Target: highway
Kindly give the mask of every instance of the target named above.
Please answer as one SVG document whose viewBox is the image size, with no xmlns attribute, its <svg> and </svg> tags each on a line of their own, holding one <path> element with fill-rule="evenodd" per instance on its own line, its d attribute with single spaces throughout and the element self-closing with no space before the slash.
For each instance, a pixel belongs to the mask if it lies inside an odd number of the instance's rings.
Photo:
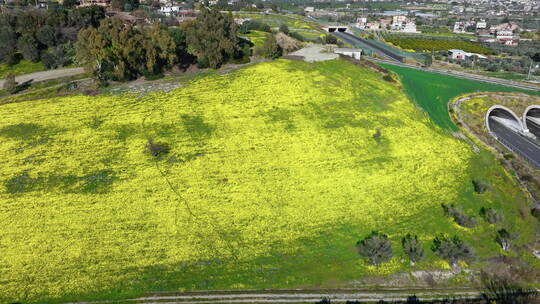
<svg viewBox="0 0 540 304">
<path fill-rule="evenodd" d="M 430 72 L 454 77 L 459 78 L 479 81 L 503 86 L 516 88 L 526 90 L 540 92 L 540 87 L 535 87 L 537 86 L 523 84 L 503 79 L 487 77 L 482 77 L 477 75 L 460 72 L 458 72 L 433 68 L 429 68 L 406 64 L 394 61 L 386 60 L 379 59 L 371 57 L 363 56 L 363 59 L 375 62 L 398 66 Z"/>
<path fill-rule="evenodd" d="M 332 32 L 332 34 L 346 42 L 354 46 L 359 44 L 363 44 L 376 51 L 380 55 L 384 57 L 393 61 L 403 62 L 404 57 L 400 56 L 389 51 L 367 40 L 353 35 L 348 33 L 342 32 Z"/>
<path fill-rule="evenodd" d="M 519 154 L 526 159 L 535 166 L 540 169 L 540 146 L 533 143 L 528 139 L 522 136 L 511 130 L 502 124 L 498 121 L 490 118 L 489 122 L 492 133 L 496 136 L 499 141 L 501 142 L 511 150 Z"/>
<path fill-rule="evenodd" d="M 528 118 L 527 121 L 527 127 L 531 133 L 535 135 L 536 137 L 540 139 L 540 124 Z"/>
<path fill-rule="evenodd" d="M 365 56 L 361 57 L 364 59 L 379 63 L 382 63 L 420 70 L 451 76 L 459 78 L 473 80 L 520 89 L 540 92 L 540 87 L 520 83 L 513 81 L 498 78 L 486 77 L 462 72 L 458 72 L 447 70 L 417 66 L 403 63 L 403 57 L 393 53 L 388 50 L 376 45 L 365 39 L 360 38 L 349 33 L 337 32 L 332 32 L 333 35 L 354 46 L 361 45 L 365 45 L 375 50 L 377 54 L 385 59 L 381 59 Z"/>
</svg>

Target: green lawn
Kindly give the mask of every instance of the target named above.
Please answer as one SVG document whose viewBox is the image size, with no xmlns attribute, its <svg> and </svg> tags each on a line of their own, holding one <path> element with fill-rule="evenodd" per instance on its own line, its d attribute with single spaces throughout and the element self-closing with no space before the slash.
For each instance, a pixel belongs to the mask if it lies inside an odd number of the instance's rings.
<svg viewBox="0 0 540 304">
<path fill-rule="evenodd" d="M 0 64 L 0 79 L 4 78 L 8 72 L 14 73 L 16 75 L 20 75 L 29 73 L 42 71 L 46 70 L 45 66 L 40 62 L 35 63 L 25 60 L 21 60 L 20 62 L 12 66 L 9 66 L 5 64 Z"/>
<path fill-rule="evenodd" d="M 448 102 L 454 97 L 466 93 L 486 91 L 515 92 L 523 92 L 535 95 L 540 95 L 539 92 L 528 91 L 476 81 L 464 79 L 408 68 L 390 65 L 380 64 L 384 67 L 398 74 L 404 86 L 406 94 L 428 113 L 430 117 L 436 124 L 445 129 L 457 132 L 457 128 L 450 118 L 447 108 Z"/>
<path fill-rule="evenodd" d="M 539 223 L 527 213 L 519 215 L 530 203 L 511 177 L 503 171 L 490 152 L 473 153 L 468 145 L 438 128 L 407 97 L 396 84 L 382 80 L 380 73 L 339 60 L 311 64 L 301 61 L 278 60 L 249 66 L 226 75 L 214 74 L 194 80 L 168 93 L 132 94 L 88 96 L 76 95 L 0 105 L 0 221 L 3 225 L 0 231 L 0 302 L 51 303 L 133 297 L 150 290 L 247 289 L 313 287 L 343 287 L 359 279 L 415 270 L 449 270 L 449 265 L 429 250 L 434 234 L 458 235 L 474 248 L 479 262 L 466 266 L 476 270 L 502 252 L 493 240 L 498 225 L 490 225 L 479 218 L 478 228 L 462 228 L 444 216 L 440 203 L 456 204 L 474 216 L 483 205 L 495 208 L 506 216 L 501 226 L 520 233 L 515 247 L 531 243 Z M 390 236 L 395 257 L 379 266 L 368 265 L 354 250 L 355 243 L 375 229 Z M 426 259 L 411 267 L 399 242 L 406 233 L 417 234 L 425 247 Z M 149 138 L 168 146 L 170 152 L 156 159 L 144 151 Z M 488 192 L 476 195 L 471 182 L 474 178 L 490 185 Z"/>
</svg>

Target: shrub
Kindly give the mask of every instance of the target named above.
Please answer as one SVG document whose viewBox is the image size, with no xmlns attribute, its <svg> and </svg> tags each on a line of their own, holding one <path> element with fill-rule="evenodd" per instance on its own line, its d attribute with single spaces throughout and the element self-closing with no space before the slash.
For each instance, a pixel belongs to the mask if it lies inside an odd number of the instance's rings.
<svg viewBox="0 0 540 304">
<path fill-rule="evenodd" d="M 440 257 L 446 260 L 451 263 L 452 267 L 455 267 L 457 262 L 460 260 L 470 262 L 474 259 L 474 250 L 467 245 L 456 236 L 449 238 L 443 235 L 438 235 L 433 241 L 432 250 Z"/>
<path fill-rule="evenodd" d="M 407 234 L 402 240 L 402 246 L 405 252 L 409 258 L 412 266 L 413 265 L 424 257 L 424 252 L 422 244 L 418 239 L 419 238 L 415 235 Z"/>
<path fill-rule="evenodd" d="M 328 34 L 326 35 L 324 40 L 325 44 L 338 44 L 338 41 L 336 37 L 332 35 Z"/>
<path fill-rule="evenodd" d="M 153 139 L 148 139 L 146 146 L 146 151 L 153 156 L 156 157 L 160 156 L 169 152 L 169 148 L 167 144 L 158 142 L 154 142 Z"/>
<path fill-rule="evenodd" d="M 504 228 L 497 231 L 495 240 L 501 247 L 504 251 L 508 251 L 512 245 L 512 241 L 516 238 L 516 236 L 511 234 Z"/>
<path fill-rule="evenodd" d="M 12 73 L 8 73 L 5 79 L 5 81 L 3 85 L 3 89 L 5 89 L 8 93 L 12 94 L 16 93 L 17 89 L 17 83 L 15 80 L 15 75 Z"/>
<path fill-rule="evenodd" d="M 360 255 L 367 259 L 370 264 L 377 265 L 383 262 L 385 262 L 391 259 L 393 254 L 392 251 L 391 244 L 386 235 L 379 233 L 375 231 L 371 231 L 373 232 L 368 236 L 362 240 L 358 241 L 356 245 L 358 251 Z"/>
<path fill-rule="evenodd" d="M 281 24 L 279 28 L 279 31 L 287 35 L 289 34 L 289 29 L 287 25 L 285 24 Z"/>
<path fill-rule="evenodd" d="M 256 47 L 255 46 L 254 53 L 257 57 L 258 56 L 266 58 L 277 58 L 281 56 L 282 55 L 282 51 L 276 40 L 275 36 L 271 34 L 269 34 L 268 38 L 267 38 L 262 46 Z"/>
<path fill-rule="evenodd" d="M 489 223 L 492 224 L 499 222 L 501 222 L 503 218 L 503 215 L 499 212 L 492 208 L 488 208 L 482 207 L 479 213 L 482 218 Z"/>
<path fill-rule="evenodd" d="M 488 190 L 488 186 L 485 182 L 478 180 L 472 180 L 473 188 L 474 186 L 474 191 L 479 194 L 481 194 Z"/>
<path fill-rule="evenodd" d="M 476 217 L 465 214 L 460 208 L 455 206 L 456 205 L 451 205 L 441 204 L 442 207 L 446 216 L 453 218 L 456 223 L 461 226 L 469 228 L 474 228 L 477 224 L 477 222 Z"/>
<path fill-rule="evenodd" d="M 374 140 L 378 142 L 380 141 L 380 136 L 381 138 L 382 134 L 379 128 L 377 128 L 375 133 L 373 135 Z"/>
<path fill-rule="evenodd" d="M 385 81 L 394 83 L 395 81 L 395 79 L 389 74 L 387 74 L 382 77 Z"/>
</svg>

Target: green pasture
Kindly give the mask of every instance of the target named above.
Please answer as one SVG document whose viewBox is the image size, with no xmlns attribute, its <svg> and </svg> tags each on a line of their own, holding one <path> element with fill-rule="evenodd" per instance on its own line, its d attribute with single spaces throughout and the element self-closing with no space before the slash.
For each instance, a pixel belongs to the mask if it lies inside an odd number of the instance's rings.
<svg viewBox="0 0 540 304">
<path fill-rule="evenodd" d="M 467 93 L 487 91 L 500 92 L 523 92 L 535 95 L 540 95 L 540 92 L 529 91 L 498 85 L 477 81 L 459 78 L 408 68 L 384 64 L 380 64 L 384 67 L 398 74 L 404 87 L 406 93 L 419 106 L 428 113 L 433 122 L 444 129 L 457 132 L 457 128 L 450 118 L 447 107 L 448 102 L 456 96 Z"/>
<path fill-rule="evenodd" d="M 20 75 L 30 73 L 42 71 L 46 70 L 45 66 L 40 62 L 35 63 L 30 61 L 25 60 L 21 60 L 16 64 L 11 66 L 4 64 L 0 63 L 0 79 L 4 78 L 8 72 L 10 72 L 16 75 Z"/>
</svg>

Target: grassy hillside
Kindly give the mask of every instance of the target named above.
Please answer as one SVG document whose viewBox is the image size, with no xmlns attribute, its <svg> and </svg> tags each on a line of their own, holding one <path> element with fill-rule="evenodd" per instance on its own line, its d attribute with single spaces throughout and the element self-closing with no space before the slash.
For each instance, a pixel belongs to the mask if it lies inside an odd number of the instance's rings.
<svg viewBox="0 0 540 304">
<path fill-rule="evenodd" d="M 529 202 L 488 152 L 475 155 L 467 145 L 435 127 L 393 84 L 381 80 L 381 75 L 339 60 L 313 64 L 297 61 L 280 60 L 251 66 L 226 76 L 207 76 L 169 93 L 153 93 L 140 98 L 135 95 L 74 96 L 0 105 L 0 168 L 0 249 L 0 302 L 38 303 L 131 297 L 148 290 L 259 288 L 278 288 L 308 286 L 341 286 L 354 279 L 415 269 L 448 269 L 448 264 L 429 251 L 432 237 L 438 233 L 457 234 L 474 247 L 480 260 L 501 253 L 493 238 L 496 227 L 480 220 L 477 228 L 466 230 L 444 216 L 440 204 L 456 203 L 473 216 L 482 206 L 490 206 L 505 213 L 504 227 L 521 232 L 518 245 L 532 241 L 537 222 L 519 209 L 527 208 Z M 394 249 L 394 259 L 377 267 L 368 265 L 354 250 L 355 243 L 374 229 L 390 235 Z M 427 254 L 427 259 L 411 267 L 399 244 L 405 233 L 419 234 Z M 144 152 L 148 137 L 168 145 L 171 152 L 157 160 Z M 491 185 L 488 193 L 474 194 L 471 179 L 479 179 Z M 377 129 L 382 133 L 378 140 L 373 139 Z"/>
<path fill-rule="evenodd" d="M 432 120 L 438 125 L 445 129 L 457 132 L 457 128 L 449 117 L 447 104 L 453 98 L 459 95 L 467 93 L 487 91 L 496 92 L 524 92 L 533 95 L 540 95 L 540 92 L 534 92 L 476 81 L 464 79 L 408 68 L 390 65 L 380 64 L 384 67 L 398 74 L 404 86 L 406 92 L 421 108 L 427 112 Z"/>
</svg>

